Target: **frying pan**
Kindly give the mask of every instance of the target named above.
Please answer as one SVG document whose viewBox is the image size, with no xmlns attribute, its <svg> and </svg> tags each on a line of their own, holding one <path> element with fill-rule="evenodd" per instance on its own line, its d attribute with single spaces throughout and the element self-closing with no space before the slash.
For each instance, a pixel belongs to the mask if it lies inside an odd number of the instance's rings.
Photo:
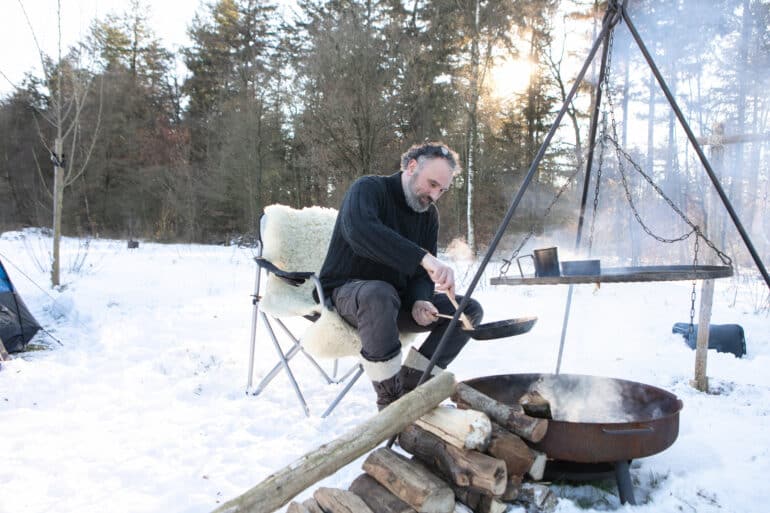
<svg viewBox="0 0 770 513">
<path fill-rule="evenodd" d="M 460 318 L 463 324 L 463 328 L 473 339 L 480 340 L 486 340 L 502 338 L 513 336 L 529 332 L 537 320 L 537 316 L 519 318 L 504 320 L 481 324 L 475 327 L 471 323 L 465 314 L 461 313 Z M 447 295 L 456 310 L 459 307 L 452 291 L 446 291 Z M 454 317 L 442 314 L 437 316 L 451 319 Z"/>
</svg>

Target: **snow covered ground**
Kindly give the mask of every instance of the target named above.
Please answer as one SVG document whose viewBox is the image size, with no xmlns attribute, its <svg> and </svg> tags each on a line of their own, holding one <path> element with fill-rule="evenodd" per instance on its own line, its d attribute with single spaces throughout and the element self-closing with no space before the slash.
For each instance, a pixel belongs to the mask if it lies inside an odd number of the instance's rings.
<svg viewBox="0 0 770 513">
<path fill-rule="evenodd" d="M 48 275 L 34 263 L 46 259 L 50 240 L 34 231 L 4 233 L 0 238 L 0 257 L 32 313 L 62 345 L 41 334 L 33 342 L 48 349 L 17 354 L 0 372 L 0 512 L 125 513 L 164 512 L 206 513 L 305 453 L 349 430 L 375 412 L 373 390 L 362 378 L 329 419 L 318 417 L 339 388 L 320 385 L 314 370 L 299 356 L 294 364 L 315 415 L 305 418 L 284 375 L 258 397 L 245 396 L 254 268 L 251 249 L 215 246 L 142 244 L 138 250 L 127 250 L 124 241 L 93 241 L 85 254 L 78 239 L 65 239 L 63 287 L 57 292 L 47 288 Z M 576 286 L 562 371 L 628 379 L 668 389 L 684 401 L 678 440 L 665 452 L 633 462 L 632 473 L 640 506 L 620 506 L 611 486 L 560 487 L 559 513 L 615 509 L 644 512 L 767 512 L 770 459 L 770 321 L 766 313 L 753 312 L 765 285 L 744 283 L 736 290 L 732 280 L 717 280 L 712 323 L 740 323 L 747 333 L 748 355 L 742 359 L 710 351 L 708 365 L 712 394 L 699 393 L 690 387 L 695 355 L 671 329 L 673 322 L 688 321 L 690 282 Z M 491 287 L 486 280 L 473 295 L 485 306 L 487 321 L 534 314 L 540 318 L 531 333 L 507 340 L 471 342 L 451 368 L 459 380 L 493 373 L 554 372 L 567 287 Z M 275 363 L 274 351 L 260 332 L 255 380 Z M 360 459 L 319 484 L 346 488 L 360 472 Z M 460 275 L 468 268 L 459 262 Z M 315 486 L 298 497 L 308 497 Z"/>
</svg>

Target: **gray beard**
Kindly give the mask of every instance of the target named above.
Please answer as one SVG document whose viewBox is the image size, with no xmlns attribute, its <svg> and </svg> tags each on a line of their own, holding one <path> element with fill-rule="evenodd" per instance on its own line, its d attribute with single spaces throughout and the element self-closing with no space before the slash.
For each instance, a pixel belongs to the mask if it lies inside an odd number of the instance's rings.
<svg viewBox="0 0 770 513">
<path fill-rule="evenodd" d="M 420 201 L 417 195 L 412 191 L 411 186 L 411 179 L 404 190 L 405 198 L 406 202 L 411 209 L 418 213 L 424 213 L 430 208 L 431 204 L 423 205 Z"/>
</svg>

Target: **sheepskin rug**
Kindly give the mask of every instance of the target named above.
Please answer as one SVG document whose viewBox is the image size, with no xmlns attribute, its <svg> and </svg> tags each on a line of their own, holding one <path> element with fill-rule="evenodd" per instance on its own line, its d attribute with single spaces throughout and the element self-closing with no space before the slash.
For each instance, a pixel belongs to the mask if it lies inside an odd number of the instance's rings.
<svg viewBox="0 0 770 513">
<path fill-rule="evenodd" d="M 309 271 L 319 273 L 327 252 L 338 210 L 321 207 L 307 207 L 299 210 L 283 205 L 276 204 L 266 207 L 262 223 L 263 257 L 284 270 L 300 272 Z M 321 307 L 313 298 L 314 284 L 310 279 L 297 288 L 270 274 L 266 281 L 260 307 L 264 312 L 276 317 L 295 317 L 320 313 L 320 319 L 308 326 L 301 338 L 302 346 L 311 354 L 320 358 L 337 358 L 360 355 L 361 342 L 356 329 L 343 320 L 336 312 Z M 400 338 L 402 345 L 412 344 L 417 335 L 403 333 Z"/>
</svg>

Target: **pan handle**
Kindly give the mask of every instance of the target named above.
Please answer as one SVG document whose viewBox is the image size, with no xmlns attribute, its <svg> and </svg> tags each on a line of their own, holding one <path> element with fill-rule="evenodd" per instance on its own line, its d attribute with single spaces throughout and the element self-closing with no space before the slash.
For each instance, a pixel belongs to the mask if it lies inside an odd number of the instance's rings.
<svg viewBox="0 0 770 513">
<path fill-rule="evenodd" d="M 535 262 L 534 256 L 531 254 L 527 254 L 521 256 L 517 258 L 516 262 L 520 272 L 521 277 L 524 278 L 524 274 L 521 265 L 520 260 L 524 258 L 531 258 L 533 262 L 533 266 Z M 537 272 L 535 272 L 535 275 L 537 275 Z"/>
<path fill-rule="evenodd" d="M 602 428 L 602 432 L 609 435 L 634 435 L 639 434 L 654 433 L 654 427 L 649 425 L 638 428 L 616 429 Z"/>
</svg>

